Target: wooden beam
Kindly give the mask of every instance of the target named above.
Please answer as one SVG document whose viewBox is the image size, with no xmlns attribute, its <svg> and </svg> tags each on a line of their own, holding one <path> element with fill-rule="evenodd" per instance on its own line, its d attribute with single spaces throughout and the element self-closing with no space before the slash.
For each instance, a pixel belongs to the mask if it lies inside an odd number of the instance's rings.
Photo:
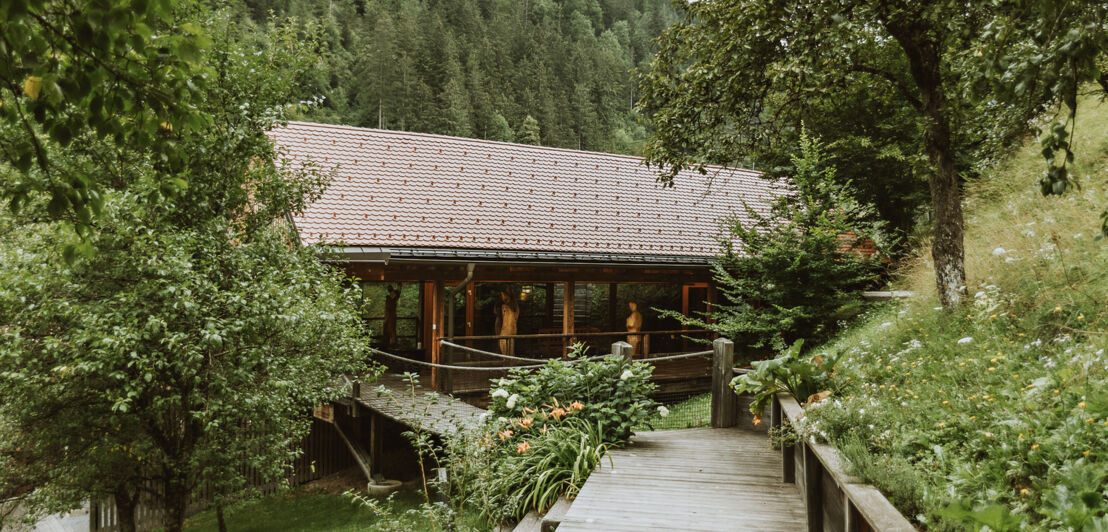
<svg viewBox="0 0 1108 532">
<path fill-rule="evenodd" d="M 467 285 L 465 292 L 465 335 L 472 336 L 475 334 L 476 308 L 475 295 L 475 286 L 472 282 Z"/>
<path fill-rule="evenodd" d="M 432 362 L 433 312 L 434 310 L 433 299 L 433 283 L 429 282 L 421 282 L 420 287 L 422 330 L 420 339 L 424 353 L 424 362 Z"/>
<path fill-rule="evenodd" d="M 435 281 L 432 285 L 431 342 L 431 362 L 437 364 L 442 363 L 441 354 L 441 346 L 438 340 L 444 335 L 446 297 L 445 292 L 445 287 L 443 281 Z M 436 368 L 432 368 L 431 375 L 431 389 L 438 390 L 443 380 L 444 375 Z"/>
<path fill-rule="evenodd" d="M 569 335 L 574 333 L 575 286 L 574 280 L 563 283 L 563 322 L 562 326 L 563 334 Z M 568 348 L 574 339 L 567 337 L 563 346 L 563 354 L 568 353 Z"/>
<path fill-rule="evenodd" d="M 567 281 L 605 283 L 693 283 L 706 282 L 712 277 L 709 268 L 687 267 L 662 268 L 649 266 L 603 267 L 564 267 L 553 265 L 520 266 L 482 265 L 473 278 L 477 281 L 492 281 L 541 283 Z M 464 265 L 393 263 L 387 265 L 363 263 L 348 263 L 340 266 L 350 275 L 368 281 L 413 282 L 436 280 L 456 281 L 467 276 Z"/>
<path fill-rule="evenodd" d="M 617 302 L 618 291 L 616 283 L 609 283 L 608 287 L 609 309 L 609 328 L 614 331 L 620 329 L 620 323 L 616 313 L 618 313 Z"/>
</svg>

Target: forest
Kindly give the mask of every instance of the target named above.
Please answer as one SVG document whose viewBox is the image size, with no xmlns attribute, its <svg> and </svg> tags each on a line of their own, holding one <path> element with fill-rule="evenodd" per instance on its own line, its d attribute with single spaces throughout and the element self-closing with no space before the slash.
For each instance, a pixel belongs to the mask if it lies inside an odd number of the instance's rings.
<svg viewBox="0 0 1108 532">
<path fill-rule="evenodd" d="M 615 153 L 635 153 L 649 131 L 633 108 L 637 100 L 634 71 L 645 69 L 653 55 L 652 40 L 679 17 L 668 0 L 485 0 L 477 2 L 390 0 L 385 1 L 345 0 L 318 2 L 303 0 L 248 0 L 234 5 L 236 13 L 260 25 L 291 17 L 303 23 L 321 26 L 327 63 L 304 98 L 323 98 L 320 106 L 307 116 L 308 120 L 348 125 L 422 132 Z"/>
</svg>

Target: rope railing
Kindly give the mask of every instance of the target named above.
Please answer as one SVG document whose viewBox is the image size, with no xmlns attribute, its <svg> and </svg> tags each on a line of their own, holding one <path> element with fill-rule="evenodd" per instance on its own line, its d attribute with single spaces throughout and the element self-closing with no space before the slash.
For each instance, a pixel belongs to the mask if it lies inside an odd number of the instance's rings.
<svg viewBox="0 0 1108 532">
<path fill-rule="evenodd" d="M 396 360 L 403 363 L 433 368 L 469 371 L 506 371 L 514 369 L 534 369 L 544 367 L 546 363 L 540 364 L 505 366 L 461 366 L 428 362 L 411 359 L 369 347 L 369 351 L 383 357 Z M 635 360 L 639 362 L 650 362 L 687 358 L 711 356 L 713 351 L 704 351 L 661 356 Z M 608 354 L 603 356 L 579 358 L 563 361 L 567 364 L 571 364 L 595 360 L 615 355 Z M 547 359 L 548 361 L 560 359 Z"/>
<path fill-rule="evenodd" d="M 509 360 L 516 360 L 526 362 L 535 362 L 544 363 L 554 358 L 532 358 L 512 356 L 474 348 L 457 344 L 443 339 L 439 339 L 440 344 L 445 346 L 482 355 L 494 357 Z"/>
</svg>

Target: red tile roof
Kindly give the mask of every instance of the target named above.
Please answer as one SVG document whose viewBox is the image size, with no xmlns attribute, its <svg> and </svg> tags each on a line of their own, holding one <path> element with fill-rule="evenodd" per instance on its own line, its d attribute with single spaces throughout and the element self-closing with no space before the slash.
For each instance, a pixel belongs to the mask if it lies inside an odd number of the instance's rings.
<svg viewBox="0 0 1108 532">
<path fill-rule="evenodd" d="M 637 157 L 404 132 L 293 122 L 270 132 L 280 157 L 297 166 L 308 160 L 319 167 L 334 171 L 333 180 L 322 197 L 293 219 L 304 243 L 341 242 L 351 246 L 375 246 L 396 248 L 475 249 L 601 254 L 708 257 L 718 252 L 719 220 L 731 212 L 744 213 L 743 201 L 761 210 L 780 187 L 762 178 L 760 172 L 709 166 L 707 176 L 690 170 L 679 173 L 672 188 L 664 188 L 656 182 L 657 171 L 646 167 Z"/>
</svg>

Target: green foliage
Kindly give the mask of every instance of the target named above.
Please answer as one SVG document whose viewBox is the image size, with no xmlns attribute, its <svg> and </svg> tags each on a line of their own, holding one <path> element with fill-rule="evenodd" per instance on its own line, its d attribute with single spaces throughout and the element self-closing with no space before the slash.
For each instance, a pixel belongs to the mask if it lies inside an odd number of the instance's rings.
<svg viewBox="0 0 1108 532">
<path fill-rule="evenodd" d="M 727 234 L 721 241 L 724 251 L 714 265 L 714 274 L 725 301 L 714 310 L 711 321 L 704 317 L 688 318 L 671 311 L 662 313 L 693 327 L 710 329 L 744 347 L 740 352 L 752 357 L 757 351 L 781 350 L 801 337 L 815 343 L 831 338 L 845 320 L 857 314 L 862 304 L 860 289 L 876 280 L 881 267 L 882 250 L 887 247 L 880 223 L 865 222 L 871 209 L 852 200 L 845 190 L 849 185 L 836 184 L 835 169 L 825 162 L 821 143 L 802 135 L 800 153 L 793 158 L 795 190 L 784 191 L 772 202 L 768 213 L 747 207 L 745 222 L 735 215 L 726 221 Z M 853 248 L 874 245 L 876 253 L 868 255 Z"/>
<path fill-rule="evenodd" d="M 1098 72 L 1095 61 L 1104 51 L 1104 6 L 1098 2 L 960 2 L 950 1 L 895 3 L 879 1 L 786 3 L 768 1 L 688 2 L 684 21 L 668 29 L 659 40 L 659 55 L 643 78 L 640 105 L 657 128 L 643 149 L 648 161 L 675 175 L 677 170 L 706 163 L 735 164 L 752 161 L 774 165 L 790 143 L 798 137 L 801 123 L 809 119 L 836 149 L 844 148 L 852 170 L 874 171 L 845 176 L 860 182 L 858 197 L 871 197 L 900 229 L 918 205 L 884 201 L 880 196 L 883 185 L 866 181 L 893 183 L 915 200 L 923 199 L 919 185 L 922 176 L 929 180 L 936 280 L 944 307 L 960 304 L 965 286 L 960 180 L 976 173 L 1029 128 L 1029 121 L 1069 89 Z M 836 121 L 812 118 L 830 108 L 868 106 L 873 93 L 879 94 L 877 127 L 868 111 L 844 115 L 846 129 Z M 1050 146 L 1054 152 L 1064 148 L 1064 138 Z"/>
<path fill-rule="evenodd" d="M 464 505 L 484 513 L 492 524 L 517 521 L 531 510 L 546 511 L 562 496 L 574 497 L 610 446 L 610 432 L 603 424 L 571 410 L 562 420 L 547 419 L 548 425 L 527 427 L 496 421 L 454 438 L 447 454 L 452 473 L 451 494 Z"/>
<path fill-rule="evenodd" d="M 123 516 L 140 491 L 153 485 L 167 512 L 167 528 L 178 529 L 191 493 L 203 488 L 226 500 L 248 492 L 251 475 L 278 481 L 295 457 L 294 445 L 309 428 L 309 408 L 342 393 L 333 386 L 339 376 L 364 371 L 366 338 L 356 309 L 357 295 L 342 276 L 319 262 L 316 251 L 293 244 L 283 220 L 321 191 L 326 179 L 309 167 L 287 172 L 276 159 L 264 132 L 291 109 L 287 104 L 316 60 L 308 48 L 315 42 L 299 28 L 275 27 L 263 37 L 236 39 L 244 32 L 219 14 L 201 19 L 217 40 L 197 58 L 220 82 L 203 86 L 203 104 L 196 107 L 210 128 L 174 130 L 175 145 L 187 152 L 179 168 L 151 156 L 149 149 L 90 134 L 70 146 L 54 162 L 68 171 L 101 174 L 105 202 L 95 230 L 84 237 L 96 253 L 73 256 L 63 224 L 34 215 L 50 196 L 32 193 L 28 208 L 18 217 L 3 219 L 0 246 L 0 418 L 11 428 L 0 433 L 0 490 L 30 491 L 28 502 L 35 511 L 70 508 L 91 496 L 115 495 Z M 188 185 L 172 196 L 161 195 L 164 181 L 180 179 Z M 6 184 L 22 177 L 5 171 L 0 178 Z"/>
<path fill-rule="evenodd" d="M 750 393 L 755 394 L 751 406 L 751 412 L 760 416 L 778 391 L 787 391 L 802 402 L 807 400 L 812 396 L 827 391 L 834 392 L 835 384 L 831 378 L 838 356 L 815 355 L 807 356 L 802 355 L 803 340 L 798 340 L 777 357 L 772 359 L 752 362 L 753 370 L 735 377 L 731 382 L 731 386 L 737 394 Z"/>
<path fill-rule="evenodd" d="M 302 98 L 324 95 L 324 105 L 308 115 L 313 120 L 363 126 L 511 141 L 507 131 L 514 129 L 517 143 L 624 153 L 634 150 L 647 134 L 631 106 L 636 97 L 632 69 L 647 62 L 654 52 L 652 41 L 677 15 L 669 0 L 595 1 L 555 0 L 452 2 L 334 0 L 330 2 L 251 0 L 239 4 L 244 16 L 263 21 L 273 9 L 279 16 L 292 16 L 324 26 L 328 64 Z"/>
<path fill-rule="evenodd" d="M 18 178 L 5 186 L 1 194 L 13 212 L 40 196 L 51 219 L 68 221 L 81 236 L 94 228 L 93 218 L 103 212 L 108 175 L 75 171 L 66 163 L 64 150 L 88 136 L 110 138 L 121 147 L 146 153 L 166 169 L 158 183 L 166 195 L 181 191 L 185 185 L 182 174 L 187 162 L 177 142 L 179 135 L 208 126 L 205 115 L 196 111 L 197 96 L 210 75 L 202 56 L 213 43 L 192 15 L 198 9 L 195 3 L 160 0 L 136 2 L 47 1 L 40 2 L 17 0 L 0 5 L 0 159 L 17 172 Z"/>
<path fill-rule="evenodd" d="M 1108 338 L 1105 334 L 1108 252 L 1088 233 L 1097 206 L 1108 200 L 1104 184 L 1091 181 L 1077 194 L 1044 199 L 1025 185 L 1041 173 L 1040 147 L 1034 142 L 968 189 L 967 263 L 982 274 L 972 281 L 973 300 L 958 312 L 935 311 L 935 299 L 926 292 L 932 265 L 923 258 L 904 277 L 905 287 L 922 292 L 919 298 L 874 311 L 863 323 L 819 351 L 843 352 L 831 377 L 838 393 L 809 407 L 797 429 L 803 436 L 828 441 L 841 449 L 857 475 L 878 486 L 902 512 L 930 530 L 957 530 L 986 526 L 993 530 L 1095 530 L 1103 526 L 1106 477 L 1104 462 L 1108 437 L 1108 373 L 1103 360 Z M 1077 118 L 1078 141 L 1092 156 L 1075 160 L 1073 171 L 1084 176 L 1102 175 L 1108 144 L 1104 105 L 1083 100 L 1085 112 Z"/>
<path fill-rule="evenodd" d="M 650 380 L 654 366 L 641 362 L 629 363 L 620 357 L 606 356 L 598 359 L 579 362 L 549 361 L 544 367 L 533 370 L 512 370 L 507 377 L 493 382 L 492 399 L 488 407 L 490 415 L 496 417 L 515 418 L 523 416 L 543 408 L 570 408 L 571 403 L 578 402 L 582 405 L 580 416 L 604 427 L 604 442 L 615 442 L 629 438 L 634 427 L 641 425 L 652 416 L 657 405 L 650 397 L 656 387 Z M 576 344 L 571 356 L 583 356 L 586 348 L 581 344 Z"/>
<path fill-rule="evenodd" d="M 555 360 L 536 370 L 517 370 L 495 384 L 486 418 L 479 424 L 449 436 L 439 461 L 449 469 L 446 490 L 454 507 L 468 508 L 483 513 L 492 524 L 518 520 L 530 510 L 546 511 L 560 496 L 574 496 L 608 448 L 625 442 L 634 426 L 642 426 L 652 416 L 656 405 L 649 397 L 655 386 L 650 382 L 652 367 L 641 363 L 629 364 L 620 357 L 610 356 L 574 364 Z M 585 354 L 581 344 L 574 347 L 574 356 Z"/>
<path fill-rule="evenodd" d="M 520 126 L 516 141 L 524 144 L 539 145 L 541 142 L 540 128 L 538 123 L 531 115 L 527 115 Z"/>
</svg>

